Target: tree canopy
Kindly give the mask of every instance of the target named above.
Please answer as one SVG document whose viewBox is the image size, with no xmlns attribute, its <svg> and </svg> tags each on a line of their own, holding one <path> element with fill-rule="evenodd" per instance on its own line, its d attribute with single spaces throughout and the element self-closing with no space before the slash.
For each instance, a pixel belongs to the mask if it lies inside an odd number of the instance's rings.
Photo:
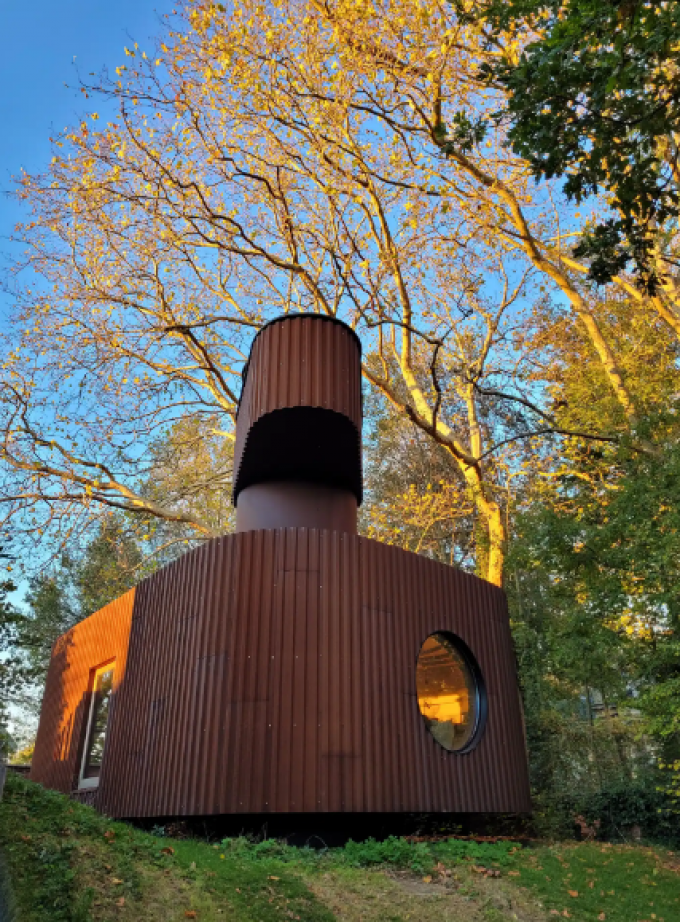
<svg viewBox="0 0 680 922">
<path fill-rule="evenodd" d="M 676 3 L 653 0 L 492 0 L 487 9 L 491 27 L 519 32 L 522 49 L 511 43 L 497 62 L 481 64 L 486 74 L 507 89 L 508 141 L 516 153 L 528 160 L 535 177 L 564 177 L 567 196 L 581 202 L 603 191 L 607 193 L 609 207 L 585 228 L 573 253 L 589 262 L 589 276 L 598 283 L 609 282 L 631 264 L 642 286 L 653 293 L 668 286 L 667 274 L 677 265 L 675 253 L 667 250 L 663 233 L 672 234 L 680 214 L 680 71 L 677 64 L 680 47 L 680 10 Z"/>
<path fill-rule="evenodd" d="M 5 521 L 33 540 L 37 531 L 62 540 L 94 521 L 107 506 L 170 525 L 188 541 L 217 535 L 227 520 L 199 507 L 199 490 L 156 490 L 154 442 L 189 444 L 191 425 L 214 440 L 232 440 L 240 372 L 253 334 L 264 320 L 287 309 L 321 311 L 347 319 L 365 340 L 365 380 L 401 414 L 449 454 L 461 473 L 489 547 L 486 576 L 500 584 L 508 532 L 498 499 L 513 452 L 544 437 L 636 438 L 642 412 L 587 280 L 589 267 L 575 258 L 570 240 L 583 223 L 549 183 L 535 190 L 530 161 L 509 151 L 504 127 L 492 117 L 504 93 L 488 87 L 478 68 L 491 54 L 486 33 L 449 4 L 404 0 L 397 12 L 380 3 L 236 2 L 227 7 L 199 0 L 169 18 L 164 37 L 153 54 L 132 46 L 116 75 L 86 89 L 88 97 L 118 114 L 104 125 L 97 111 L 55 140 L 54 159 L 43 175 L 23 176 L 19 190 L 33 216 L 20 231 L 32 280 L 23 287 L 6 355 L 0 420 Z M 582 329 L 589 366 L 621 410 L 615 428 L 566 428 L 554 417 L 548 372 L 540 382 L 535 369 L 549 357 L 531 352 L 535 326 L 552 303 L 567 311 Z M 680 333 L 675 298 L 644 296 L 623 276 L 613 282 L 629 313 L 659 315 L 672 339 Z M 217 466 L 202 495 L 225 481 Z M 656 450 L 642 438 L 640 450 Z"/>
</svg>

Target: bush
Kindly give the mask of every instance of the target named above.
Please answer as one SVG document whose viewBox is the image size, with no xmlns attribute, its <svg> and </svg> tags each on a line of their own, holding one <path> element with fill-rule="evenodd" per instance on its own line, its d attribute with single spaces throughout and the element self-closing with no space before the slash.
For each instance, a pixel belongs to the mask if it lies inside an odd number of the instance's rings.
<svg viewBox="0 0 680 922">
<path fill-rule="evenodd" d="M 680 827 L 677 807 L 669 793 L 657 790 L 653 777 L 649 777 L 645 781 L 612 787 L 603 791 L 559 798 L 537 798 L 535 820 L 539 833 L 556 838 L 570 838 L 574 836 L 576 827 L 575 818 L 581 816 L 591 829 L 596 829 L 597 838 L 604 840 L 627 840 L 633 837 L 638 827 L 641 838 L 675 846 L 680 846 Z"/>
<path fill-rule="evenodd" d="M 479 843 L 472 841 L 451 839 L 440 841 L 414 842 L 404 838 L 392 836 L 382 841 L 371 839 L 360 842 L 350 840 L 342 847 L 318 850 L 307 847 L 299 848 L 277 839 L 267 839 L 259 842 L 243 837 L 222 840 L 222 848 L 242 860 L 261 861 L 273 860 L 285 863 L 293 862 L 314 865 L 325 862 L 346 867 L 363 868 L 386 866 L 402 869 L 407 869 L 419 874 L 427 874 L 438 861 L 452 864 L 466 860 L 489 867 L 493 865 L 502 866 L 511 862 L 510 854 L 518 847 L 515 842 Z"/>
<path fill-rule="evenodd" d="M 502 841 L 494 843 L 478 842 L 463 840 L 450 839 L 433 846 L 436 857 L 444 862 L 455 863 L 465 860 L 471 861 L 478 865 L 489 867 L 493 865 L 504 866 L 512 862 L 511 854 L 518 849 L 517 843 L 510 841 Z"/>
<path fill-rule="evenodd" d="M 401 868 L 409 868 L 417 873 L 424 873 L 433 866 L 433 858 L 427 843 L 412 843 L 405 839 L 391 836 L 383 841 L 369 839 L 363 842 L 357 842 L 350 840 L 342 849 L 334 850 L 335 855 L 341 862 L 353 867 L 366 867 L 382 865 L 389 865 Z"/>
</svg>

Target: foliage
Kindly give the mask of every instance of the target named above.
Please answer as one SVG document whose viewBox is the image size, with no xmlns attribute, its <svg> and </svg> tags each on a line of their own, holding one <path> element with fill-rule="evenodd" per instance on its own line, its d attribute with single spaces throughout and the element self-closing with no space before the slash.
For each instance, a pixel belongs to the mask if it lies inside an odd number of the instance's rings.
<svg viewBox="0 0 680 922">
<path fill-rule="evenodd" d="M 81 559 L 76 564 L 70 564 L 77 594 L 80 617 L 85 617 L 99 609 L 131 588 L 138 579 L 142 556 L 139 548 L 133 537 L 128 534 L 121 519 L 109 518 L 102 526 L 89 542 Z"/>
<path fill-rule="evenodd" d="M 27 677 L 21 658 L 17 655 L 15 645 L 22 623 L 22 616 L 6 597 L 16 589 L 11 580 L 0 581 L 0 754 L 4 759 L 13 745 L 7 725 L 8 715 L 8 707 L 11 701 L 21 694 L 27 682 Z"/>
<path fill-rule="evenodd" d="M 118 113 L 105 124 L 96 110 L 54 140 L 54 158 L 43 175 L 24 175 L 16 190 L 31 213 L 20 232 L 32 281 L 18 290 L 0 403 L 0 472 L 7 501 L 4 514 L 28 543 L 41 535 L 51 547 L 113 507 L 158 525 L 157 539 L 200 541 L 220 533 L 228 524 L 223 498 L 232 442 L 241 371 L 253 333 L 270 316 L 294 309 L 344 318 L 358 330 L 364 345 L 363 374 L 373 390 L 447 455 L 456 475 L 445 487 L 463 484 L 473 509 L 477 569 L 494 583 L 502 584 L 508 523 L 500 497 L 529 454 L 534 465 L 544 465 L 543 438 L 570 433 L 553 415 L 549 388 L 560 379 L 544 342 L 536 349 L 535 322 L 556 297 L 582 328 L 585 361 L 598 369 L 623 417 L 615 432 L 602 432 L 596 422 L 583 433 L 595 441 L 634 434 L 640 416 L 635 392 L 597 315 L 597 299 L 584 280 L 589 268 L 570 253 L 570 239 L 583 225 L 550 182 L 534 190 L 529 162 L 508 152 L 504 127 L 491 117 L 504 94 L 479 77 L 480 65 L 499 56 L 481 27 L 456 6 L 416 0 L 318 3 L 314 0 L 233 0 L 226 6 L 194 0 L 169 17 L 156 50 L 126 49 L 126 63 L 84 90 L 88 99 Z M 670 337 L 680 335 L 676 293 L 671 285 L 662 302 L 635 291 L 627 278 L 612 280 L 619 293 L 633 291 L 631 310 L 656 312 Z M 536 368 L 546 369 L 547 385 L 535 381 Z M 151 447 L 167 443 L 162 459 Z M 167 460 L 187 457 L 185 469 Z M 144 552 L 157 549 L 152 536 Z M 503 33 L 501 47 L 515 39 Z"/>
<path fill-rule="evenodd" d="M 413 844 L 403 839 L 392 836 L 382 841 L 370 839 L 363 842 L 348 842 L 342 850 L 342 862 L 354 867 L 370 867 L 376 865 L 387 865 L 408 868 L 418 873 L 424 874 L 431 869 L 432 859 L 429 849 L 422 843 Z"/>
<path fill-rule="evenodd" d="M 140 492 L 146 499 L 159 506 L 171 506 L 188 514 L 194 512 L 216 534 L 231 531 L 235 517 L 231 502 L 233 455 L 234 443 L 219 429 L 220 419 L 191 414 L 176 421 L 163 436 L 153 440 L 149 448 L 149 471 L 140 486 Z M 165 563 L 177 556 L 178 552 L 196 544 L 196 532 L 186 522 L 167 520 L 160 517 L 140 517 L 140 521 L 135 529 L 140 545 L 155 564 Z M 130 527 L 134 517 L 127 516 Z"/>
<path fill-rule="evenodd" d="M 659 771 L 648 770 L 632 780 L 611 780 L 601 788 L 561 790 L 547 788 L 537 794 L 534 800 L 534 821 L 537 832 L 543 837 L 555 840 L 569 841 L 576 836 L 611 842 L 629 842 L 636 839 L 680 847 L 677 802 L 672 791 L 666 791 L 660 785 L 664 775 Z"/>
<path fill-rule="evenodd" d="M 584 797 L 608 800 L 610 814 L 620 826 L 628 822 L 625 815 L 639 808 L 638 825 L 650 827 L 651 806 L 644 806 L 635 793 L 640 787 L 649 790 L 648 805 L 654 801 L 656 788 L 667 789 L 673 785 L 673 765 L 680 747 L 678 716 L 678 570 L 680 558 L 680 524 L 676 499 L 680 455 L 677 442 L 671 441 L 661 459 L 621 450 L 599 457 L 579 457 L 579 477 L 568 465 L 543 493 L 543 501 L 520 518 L 511 564 L 516 576 L 509 585 L 523 691 L 533 781 L 545 822 L 568 801 Z M 630 787 L 630 802 L 621 800 L 619 791 Z M 652 825 L 658 836 L 663 825 L 660 820 Z M 672 802 L 665 798 L 664 809 L 671 809 Z"/>
<path fill-rule="evenodd" d="M 630 839 L 638 831 L 645 840 L 669 844 L 680 848 L 680 834 L 676 807 L 669 796 L 653 785 L 654 776 L 650 773 L 641 779 L 591 794 L 583 794 L 572 799 L 568 808 L 571 812 L 572 822 L 574 816 L 582 816 L 590 827 L 598 820 L 598 837 L 607 841 Z"/>
<path fill-rule="evenodd" d="M 494 27 L 511 28 L 527 36 L 520 56 L 511 45 L 501 62 L 485 69 L 508 90 L 507 111 L 512 124 L 507 136 L 515 152 L 527 159 L 536 177 L 565 176 L 565 194 L 579 202 L 603 189 L 610 195 L 615 215 L 597 219 L 581 238 L 574 254 L 589 260 L 591 277 L 599 283 L 608 282 L 632 261 L 644 285 L 653 293 L 661 286 L 667 268 L 659 257 L 659 228 L 672 227 L 680 213 L 678 151 L 680 120 L 680 73 L 676 64 L 680 40 L 680 11 L 676 3 L 659 3 L 654 0 L 616 0 L 604 3 L 593 0 L 494 0 L 487 9 Z"/>
<path fill-rule="evenodd" d="M 668 773 L 665 779 L 665 786 L 660 790 L 670 797 L 674 808 L 677 813 L 680 808 L 680 758 L 668 763 L 661 763 L 660 767 Z"/>
<path fill-rule="evenodd" d="M 34 737 L 43 684 L 55 640 L 81 620 L 130 589 L 143 574 L 141 568 L 142 558 L 138 544 L 121 517 L 108 516 L 90 536 L 81 551 L 73 547 L 70 554 L 62 556 L 61 562 L 30 578 L 24 601 L 25 610 L 11 613 L 12 631 L 7 641 L 10 652 L 1 668 L 13 669 L 11 687 L 7 689 L 6 698 L 13 706 L 14 745 L 28 743 Z"/>
<path fill-rule="evenodd" d="M 263 322 L 285 311 L 319 312 L 347 320 L 362 338 L 368 437 L 365 533 L 470 569 L 509 590 L 525 705 L 534 789 L 547 804 L 564 792 L 605 793 L 632 779 L 653 778 L 653 761 L 677 762 L 677 388 L 680 306 L 674 226 L 650 227 L 656 186 L 636 218 L 653 240 L 659 291 L 621 271 L 603 290 L 587 279 L 601 263 L 576 255 L 573 243 L 610 219 L 608 197 L 590 193 L 608 182 L 611 195 L 634 193 L 625 183 L 654 179 L 662 148 L 647 149 L 643 129 L 610 138 L 593 109 L 551 132 L 548 167 L 521 133 L 493 113 L 528 102 L 542 127 L 560 120 L 548 97 L 553 73 L 574 88 L 591 67 L 595 94 L 612 67 L 611 49 L 594 54 L 591 27 L 606 29 L 623 9 L 615 41 L 632 41 L 640 54 L 618 72 L 607 106 L 636 106 L 655 53 L 647 41 L 677 21 L 669 4 L 652 17 L 646 4 L 592 6 L 585 0 L 508 4 L 493 32 L 477 7 L 466 2 L 315 0 L 192 0 L 167 19 L 155 49 L 126 48 L 125 64 L 83 89 L 91 111 L 54 140 L 54 158 L 42 174 L 21 176 L 16 189 L 29 213 L 19 235 L 27 251 L 17 269 L 16 300 L 0 360 L 0 522 L 14 532 L 28 568 L 37 561 L 43 572 L 31 582 L 24 645 L 36 675 L 43 670 L 54 636 L 177 553 L 230 528 L 229 488 L 240 377 L 252 338 Z M 555 137 L 572 144 L 578 162 L 570 192 L 593 209 L 584 219 L 547 174 L 572 169 Z M 511 82 L 537 66 L 540 79 L 522 96 Z M 674 111 L 671 105 L 641 124 L 652 135 Z M 585 42 L 583 55 L 559 54 L 560 42 Z M 84 555 L 73 550 L 85 535 L 96 536 Z M 580 148 L 583 117 L 594 137 Z M 657 59 L 670 68 L 670 57 L 659 43 Z M 611 142 L 624 161 L 597 147 Z M 45 553 L 63 564 L 45 568 Z"/>
<path fill-rule="evenodd" d="M 35 744 L 31 742 L 30 744 L 21 749 L 11 753 L 10 760 L 12 764 L 21 765 L 30 765 L 33 759 Z"/>
<path fill-rule="evenodd" d="M 285 841 L 273 839 L 253 840 L 244 837 L 223 840 L 222 847 L 234 854 L 247 854 L 250 858 L 258 860 L 276 859 L 288 863 L 300 862 L 318 868 L 330 866 L 359 868 L 388 867 L 410 870 L 418 874 L 427 874 L 439 861 L 454 864 L 465 862 L 501 867 L 510 864 L 512 853 L 518 848 L 513 841 L 481 842 L 459 839 L 429 839 L 413 840 L 392 835 L 382 840 L 371 838 L 359 841 L 350 840 L 343 846 L 320 850 L 307 847 L 300 848 L 288 845 Z"/>
<path fill-rule="evenodd" d="M 74 595 L 69 572 L 71 562 L 68 558 L 62 567 L 51 574 L 45 574 L 31 579 L 25 601 L 28 607 L 28 612 L 17 640 L 17 647 L 25 653 L 32 675 L 36 678 L 44 674 L 48 666 L 53 644 L 57 637 L 68 630 L 81 618 Z"/>
<path fill-rule="evenodd" d="M 364 400 L 364 478 L 365 492 L 359 527 L 367 536 L 447 563 L 472 568 L 475 560 L 475 528 L 474 505 L 464 480 L 448 453 L 435 444 L 414 425 L 402 417 L 376 395 L 370 393 Z"/>
<path fill-rule="evenodd" d="M 81 620 L 130 589 L 140 578 L 141 555 L 137 543 L 125 528 L 124 520 L 108 516 L 90 538 L 81 552 L 62 557 L 61 565 L 30 579 L 25 601 L 28 610 L 21 618 L 13 640 L 13 649 L 20 658 L 26 675 L 37 685 L 41 684 L 49 664 L 53 642 Z"/>
</svg>

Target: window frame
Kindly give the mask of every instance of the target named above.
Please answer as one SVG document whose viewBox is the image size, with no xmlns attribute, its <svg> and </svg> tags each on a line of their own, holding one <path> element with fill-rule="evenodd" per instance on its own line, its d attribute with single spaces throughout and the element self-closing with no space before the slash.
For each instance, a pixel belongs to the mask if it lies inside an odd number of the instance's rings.
<svg viewBox="0 0 680 922">
<path fill-rule="evenodd" d="M 83 745 L 78 778 L 78 790 L 98 788 L 100 776 L 85 778 L 89 747 L 94 726 L 97 679 L 102 675 L 110 671 L 113 671 L 111 696 L 113 693 L 113 682 L 115 678 L 115 659 L 112 659 L 94 669 L 91 673 L 91 678 L 89 684 L 89 701 L 83 735 Z M 109 713 L 105 735 L 105 742 L 108 735 L 108 729 L 110 717 Z"/>
<path fill-rule="evenodd" d="M 440 742 L 426 725 L 423 713 L 419 706 L 416 679 L 416 693 L 415 698 L 422 725 L 426 731 L 428 736 L 439 749 L 450 756 L 457 757 L 463 756 L 474 750 L 479 744 L 484 735 L 488 712 L 488 697 L 485 680 L 476 658 L 469 647 L 462 638 L 447 628 L 430 631 L 421 644 L 416 659 L 416 675 L 422 650 L 427 640 L 438 635 L 444 636 L 455 649 L 472 676 L 475 685 L 476 717 L 474 727 L 468 740 L 460 749 L 449 749 Z"/>
</svg>

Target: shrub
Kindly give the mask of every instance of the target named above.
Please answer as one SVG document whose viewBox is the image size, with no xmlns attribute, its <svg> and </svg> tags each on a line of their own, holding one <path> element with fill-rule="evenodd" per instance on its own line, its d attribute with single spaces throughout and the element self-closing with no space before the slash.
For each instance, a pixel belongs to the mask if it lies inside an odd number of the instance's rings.
<svg viewBox="0 0 680 922">
<path fill-rule="evenodd" d="M 637 827 L 642 838 L 676 846 L 680 845 L 680 831 L 677 806 L 669 794 L 658 790 L 651 776 L 644 781 L 611 787 L 599 792 L 555 798 L 538 799 L 534 816 L 539 834 L 557 838 L 573 838 L 576 830 L 576 817 L 581 817 L 589 827 L 596 830 L 598 840 L 627 840 L 634 836 Z"/>
<path fill-rule="evenodd" d="M 341 862 L 353 867 L 366 867 L 382 865 L 389 865 L 401 868 L 409 868 L 418 873 L 423 873 L 431 868 L 433 864 L 433 858 L 429 848 L 425 843 L 414 843 L 402 838 L 391 836 L 383 841 L 369 839 L 363 842 L 357 842 L 350 840 L 342 849 L 334 850 L 334 857 L 339 858 Z"/>
</svg>

